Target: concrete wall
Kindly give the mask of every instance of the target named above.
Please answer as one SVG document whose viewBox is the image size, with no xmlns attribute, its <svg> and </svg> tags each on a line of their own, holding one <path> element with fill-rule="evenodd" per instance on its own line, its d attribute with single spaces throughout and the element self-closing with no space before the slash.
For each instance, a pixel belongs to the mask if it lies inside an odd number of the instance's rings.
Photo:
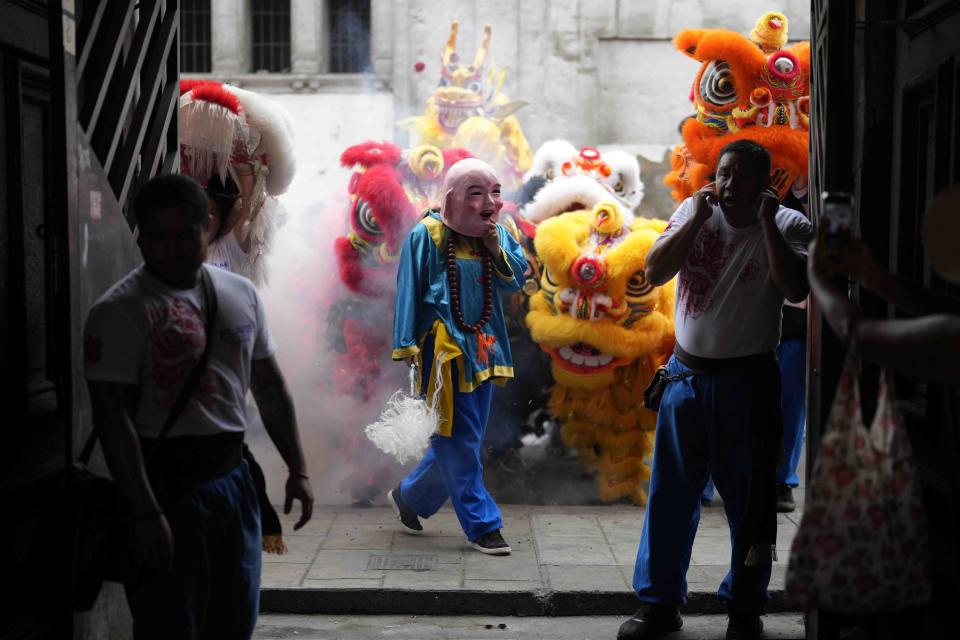
<svg viewBox="0 0 960 640">
<path fill-rule="evenodd" d="M 550 138 L 563 137 L 578 145 L 672 145 L 677 139 L 677 124 L 691 109 L 687 98 L 698 64 L 675 50 L 670 39 L 682 28 L 723 27 L 747 34 L 759 14 L 776 9 L 788 14 L 790 40 L 809 39 L 809 0 L 515 0 L 371 0 L 371 74 L 365 78 L 325 75 L 326 17 L 323 0 L 292 0 L 292 74 L 249 74 L 249 21 L 242 0 L 213 0 L 213 75 L 258 90 L 280 93 L 389 92 L 397 118 L 422 112 L 439 79 L 440 58 L 452 19 L 461 21 L 457 48 L 463 57 L 474 55 L 485 23 L 493 25 L 490 60 L 509 68 L 505 89 L 509 97 L 531 102 L 517 114 L 533 148 Z M 325 109 L 350 109 L 351 100 L 337 102 L 328 95 L 322 102 Z M 417 61 L 426 64 L 422 73 L 413 70 Z M 394 131 L 398 142 L 406 142 L 404 132 Z"/>
<path fill-rule="evenodd" d="M 420 112 L 439 78 L 439 59 L 452 18 L 461 22 L 458 46 L 461 55 L 473 56 L 485 22 L 493 26 L 491 57 L 509 68 L 505 89 L 512 99 L 525 99 L 532 103 L 517 115 L 533 147 L 553 137 L 564 137 L 577 144 L 674 144 L 677 124 L 691 110 L 687 95 L 699 64 L 676 51 L 670 39 L 682 28 L 725 27 L 746 34 L 762 12 L 779 9 L 788 15 L 791 41 L 809 38 L 809 2 L 805 0 L 745 0 L 722 2 L 706 0 L 453 0 L 397 0 L 393 5 L 394 30 L 392 87 L 398 114 Z M 426 69 L 418 75 L 412 70 L 415 61 L 424 61 Z"/>
</svg>

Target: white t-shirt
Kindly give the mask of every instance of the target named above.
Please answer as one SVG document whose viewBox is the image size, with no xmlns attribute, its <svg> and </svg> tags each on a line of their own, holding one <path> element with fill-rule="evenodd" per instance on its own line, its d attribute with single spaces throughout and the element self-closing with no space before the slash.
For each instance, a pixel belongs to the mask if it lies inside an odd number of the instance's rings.
<svg viewBox="0 0 960 640">
<path fill-rule="evenodd" d="M 242 273 L 242 268 L 246 260 L 247 255 L 240 246 L 236 238 L 235 233 L 231 231 L 209 244 L 206 261 L 206 263 L 234 273 Z"/>
<path fill-rule="evenodd" d="M 92 308 L 85 324 L 84 358 L 86 379 L 134 385 L 140 389 L 135 425 L 142 437 L 155 437 L 161 429 L 182 387 L 205 347 L 205 312 L 201 285 L 189 290 L 172 289 L 154 277 L 141 265 L 105 293 Z M 253 284 L 247 279 L 218 268 L 205 266 L 216 290 L 218 305 L 214 342 L 206 369 L 191 399 L 170 435 L 213 435 L 218 433 L 243 431 L 246 424 L 245 397 L 250 383 L 252 360 L 270 357 L 277 347 L 267 328 L 263 306 Z"/>
<path fill-rule="evenodd" d="M 689 254 L 679 273 L 675 313 L 675 332 L 677 341 L 684 350 L 692 355 L 709 358 L 732 358 L 773 351 L 779 343 L 783 294 L 771 277 L 760 224 L 756 223 L 744 228 L 735 228 L 728 223 L 719 206 L 714 206 L 712 215 L 700 229 Z M 794 252 L 806 257 L 808 246 L 813 237 L 813 227 L 801 212 L 780 206 L 775 218 L 776 224 Z M 693 198 L 687 198 L 677 209 L 657 243 L 674 233 L 693 213 Z"/>
</svg>

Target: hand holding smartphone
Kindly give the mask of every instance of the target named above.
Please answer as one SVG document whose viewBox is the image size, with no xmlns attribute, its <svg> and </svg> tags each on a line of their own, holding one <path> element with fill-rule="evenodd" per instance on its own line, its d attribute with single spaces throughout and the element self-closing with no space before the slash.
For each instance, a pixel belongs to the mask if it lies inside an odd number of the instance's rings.
<svg viewBox="0 0 960 640">
<path fill-rule="evenodd" d="M 823 204 L 821 224 L 824 225 L 826 244 L 828 251 L 833 254 L 842 254 L 851 250 L 853 234 L 852 230 L 853 220 L 853 196 L 847 192 L 836 192 L 824 191 L 821 195 L 821 200 Z"/>
</svg>

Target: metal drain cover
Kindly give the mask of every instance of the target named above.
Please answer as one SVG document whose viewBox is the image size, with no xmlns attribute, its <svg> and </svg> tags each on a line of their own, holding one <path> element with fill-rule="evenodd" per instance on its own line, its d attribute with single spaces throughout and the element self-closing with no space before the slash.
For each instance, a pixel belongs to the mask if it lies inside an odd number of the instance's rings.
<svg viewBox="0 0 960 640">
<path fill-rule="evenodd" d="M 437 563 L 437 555 L 373 555 L 368 558 L 367 570 L 423 571 L 428 571 L 436 569 Z"/>
</svg>

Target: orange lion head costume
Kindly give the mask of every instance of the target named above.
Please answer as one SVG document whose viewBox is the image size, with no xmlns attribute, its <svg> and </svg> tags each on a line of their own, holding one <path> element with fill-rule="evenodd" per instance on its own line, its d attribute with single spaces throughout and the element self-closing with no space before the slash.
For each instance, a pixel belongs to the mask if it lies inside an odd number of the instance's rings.
<svg viewBox="0 0 960 640">
<path fill-rule="evenodd" d="M 782 200 L 791 188 L 802 201 L 805 197 L 808 174 L 808 146 L 810 107 L 810 42 L 801 42 L 787 49 L 787 17 L 781 13 L 769 12 L 760 17 L 748 37 L 723 29 L 693 29 L 681 31 L 674 39 L 675 46 L 688 56 L 702 63 L 691 90 L 695 113 L 682 127 L 683 144 L 675 148 L 672 160 L 672 171 L 663 179 L 676 201 L 681 201 L 709 182 L 723 146 L 738 139 L 750 139 L 762 144 L 772 155 L 772 181 Z"/>
</svg>

